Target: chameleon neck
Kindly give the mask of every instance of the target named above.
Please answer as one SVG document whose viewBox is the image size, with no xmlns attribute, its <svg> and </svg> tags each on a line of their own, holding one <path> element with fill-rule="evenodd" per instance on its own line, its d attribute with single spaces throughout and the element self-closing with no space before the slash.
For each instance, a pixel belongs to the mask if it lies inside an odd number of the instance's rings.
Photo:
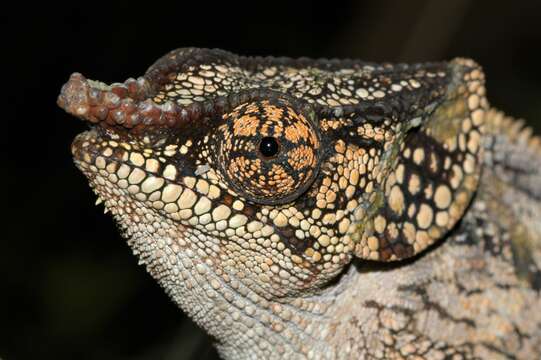
<svg viewBox="0 0 541 360">
<path fill-rule="evenodd" d="M 513 266 L 486 254 L 483 242 L 467 230 L 479 221 L 479 215 L 486 206 L 483 199 L 476 199 L 461 226 L 443 243 L 417 259 L 385 264 L 366 262 L 352 263 L 336 282 L 312 297 L 272 299 L 263 297 L 241 274 L 232 275 L 225 272 L 194 243 L 183 240 L 183 228 L 173 224 L 163 224 L 157 234 L 148 232 L 148 223 L 125 227 L 129 244 L 142 262 L 174 301 L 200 326 L 216 339 L 216 345 L 222 357 L 229 359 L 260 358 L 353 358 L 377 356 L 384 357 L 419 355 L 428 358 L 442 358 L 459 354 L 465 358 L 480 355 L 488 359 L 509 347 L 518 351 L 516 345 L 527 339 L 520 332 L 529 333 L 528 329 L 513 331 L 528 307 L 534 306 L 535 299 L 524 295 L 520 281 L 513 277 L 501 280 L 496 274 L 510 272 Z M 509 308 L 512 313 L 502 316 L 498 309 Z M 521 300 L 510 309 L 507 305 Z M 494 338 L 500 339 L 494 347 Z"/>
<path fill-rule="evenodd" d="M 147 215 L 144 221 L 140 217 L 138 226 L 122 222 L 130 246 L 151 275 L 155 278 L 177 305 L 200 326 L 216 339 L 219 352 L 226 358 L 271 358 L 278 353 L 289 358 L 295 354 L 322 354 L 332 352 L 324 338 L 329 329 L 330 322 L 328 314 L 338 294 L 344 291 L 346 282 L 323 291 L 319 294 L 308 298 L 289 298 L 273 299 L 263 295 L 261 291 L 254 291 L 255 284 L 241 273 L 228 273 L 222 270 L 227 267 L 217 259 L 212 259 L 192 241 L 184 240 L 184 229 L 181 225 L 170 223 L 162 223 L 158 232 L 148 231 L 150 224 L 142 224 L 151 217 Z"/>
</svg>

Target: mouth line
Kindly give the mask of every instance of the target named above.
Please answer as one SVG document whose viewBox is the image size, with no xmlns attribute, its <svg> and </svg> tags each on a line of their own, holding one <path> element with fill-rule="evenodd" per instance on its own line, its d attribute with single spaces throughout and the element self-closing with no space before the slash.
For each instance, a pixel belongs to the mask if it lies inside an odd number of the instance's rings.
<svg viewBox="0 0 541 360">
<path fill-rule="evenodd" d="M 93 126 L 92 128 L 77 135 L 72 142 L 71 149 L 72 155 L 77 167 L 92 181 L 101 176 L 107 178 L 114 184 L 119 184 L 120 188 L 127 189 L 131 185 L 138 185 L 146 178 L 160 178 L 164 183 L 182 186 L 188 186 L 182 179 L 182 171 L 177 170 L 179 164 L 173 164 L 174 160 L 165 160 L 168 156 L 158 158 L 146 155 L 148 148 L 141 148 L 138 144 L 128 141 L 114 132 L 108 130 L 98 126 Z M 127 195 L 134 195 L 134 191 Z M 120 184 L 124 181 L 126 186 Z"/>
<path fill-rule="evenodd" d="M 126 146 L 130 146 L 121 140 L 119 135 L 106 130 L 99 126 L 93 125 L 88 129 L 76 135 L 71 144 L 71 152 L 74 160 L 83 162 L 89 165 L 96 164 L 97 157 L 102 157 L 108 162 L 115 162 L 119 164 L 125 163 L 129 155 Z"/>
</svg>

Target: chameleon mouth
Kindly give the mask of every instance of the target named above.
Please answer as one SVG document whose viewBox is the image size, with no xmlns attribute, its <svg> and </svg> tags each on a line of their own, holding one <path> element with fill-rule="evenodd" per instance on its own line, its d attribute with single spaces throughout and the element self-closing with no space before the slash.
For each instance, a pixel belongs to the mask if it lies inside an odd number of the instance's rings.
<svg viewBox="0 0 541 360">
<path fill-rule="evenodd" d="M 76 162 L 84 162 L 88 164 L 95 164 L 97 157 L 101 156 L 118 162 L 122 161 L 126 149 L 119 146 L 118 140 L 119 136 L 115 134 L 108 133 L 101 128 L 93 125 L 90 130 L 85 131 L 77 135 L 72 142 L 71 147 L 72 156 Z"/>
<path fill-rule="evenodd" d="M 168 157 L 174 157 L 163 146 L 167 141 L 168 137 L 175 134 L 172 128 L 178 129 L 184 124 L 201 115 L 201 111 L 194 111 L 199 105 L 182 107 L 172 102 L 159 104 L 152 99 L 159 82 L 143 77 L 109 85 L 100 82 L 87 79 L 79 73 L 74 73 L 63 87 L 57 101 L 58 105 L 67 112 L 83 120 L 90 125 L 90 129 L 76 136 L 71 145 L 71 150 L 76 166 L 87 178 L 98 197 L 97 203 L 104 202 L 107 209 L 114 214 L 123 214 L 123 198 L 135 202 L 146 202 L 156 210 L 171 210 L 180 219 L 188 210 L 179 215 L 172 210 L 173 204 L 167 207 L 170 197 L 180 192 L 186 186 L 179 179 L 180 175 L 177 169 L 185 169 L 187 165 L 178 158 L 174 165 L 162 163 L 147 152 L 157 151 Z M 195 197 L 192 190 L 185 190 L 182 205 L 189 204 Z"/>
<path fill-rule="evenodd" d="M 76 166 L 87 178 L 91 186 L 98 197 L 96 204 L 104 202 L 107 211 L 111 211 L 114 216 L 132 212 L 143 203 L 157 211 L 164 209 L 169 210 L 172 206 L 167 207 L 166 205 L 180 196 L 182 191 L 184 195 L 183 201 L 187 202 L 186 198 L 195 198 L 195 194 L 190 190 L 184 191 L 185 184 L 178 180 L 176 166 L 162 164 L 154 158 L 145 156 L 141 148 L 135 143 L 124 142 L 121 136 L 102 127 L 95 127 L 76 136 L 72 144 L 71 149 Z M 120 216 L 119 221 L 126 220 Z"/>
</svg>

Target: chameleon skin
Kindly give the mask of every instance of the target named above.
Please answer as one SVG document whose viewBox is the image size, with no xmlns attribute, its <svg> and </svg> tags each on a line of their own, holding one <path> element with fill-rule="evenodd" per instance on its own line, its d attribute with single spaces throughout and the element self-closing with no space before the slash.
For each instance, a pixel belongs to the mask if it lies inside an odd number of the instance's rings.
<svg viewBox="0 0 541 360">
<path fill-rule="evenodd" d="M 130 247 L 175 303 L 213 337 L 223 358 L 402 359 L 465 359 L 534 358 L 541 353 L 541 299 L 541 181 L 540 140 L 520 123 L 489 107 L 485 97 L 484 74 L 476 62 L 466 59 L 424 64 L 377 64 L 355 61 L 241 57 L 221 50 L 186 48 L 172 51 L 152 65 L 144 76 L 108 86 L 74 73 L 62 90 L 57 103 L 66 111 L 90 123 L 93 129 L 77 136 L 72 146 L 75 162 L 119 225 Z"/>
</svg>

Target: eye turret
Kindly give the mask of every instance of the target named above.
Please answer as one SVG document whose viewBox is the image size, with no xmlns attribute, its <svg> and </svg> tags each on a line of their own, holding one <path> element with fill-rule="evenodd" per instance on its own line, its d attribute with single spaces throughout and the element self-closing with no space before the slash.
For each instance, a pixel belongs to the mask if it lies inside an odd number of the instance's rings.
<svg viewBox="0 0 541 360">
<path fill-rule="evenodd" d="M 312 183 L 319 170 L 321 161 L 320 146 L 320 138 L 317 129 L 310 118 L 287 100 L 279 98 L 275 99 L 259 100 L 242 104 L 223 116 L 223 124 L 219 126 L 214 136 L 215 154 L 215 161 L 221 175 L 227 184 L 236 192 L 253 202 L 263 204 L 279 204 L 291 201 L 303 193 Z"/>
</svg>

